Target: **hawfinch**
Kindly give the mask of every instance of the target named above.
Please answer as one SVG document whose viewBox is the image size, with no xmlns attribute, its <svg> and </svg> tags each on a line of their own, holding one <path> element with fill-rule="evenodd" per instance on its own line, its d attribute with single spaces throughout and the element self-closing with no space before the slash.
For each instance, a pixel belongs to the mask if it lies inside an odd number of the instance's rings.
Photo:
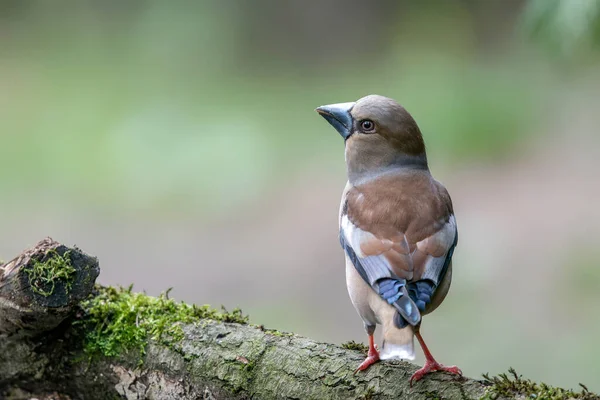
<svg viewBox="0 0 600 400">
<path fill-rule="evenodd" d="M 455 374 L 463 374 L 456 366 L 448 367 L 441 365 L 433 358 L 420 333 L 422 317 L 436 309 L 444 299 L 449 289 L 452 275 L 452 256 L 458 240 L 457 226 L 450 197 L 445 187 L 433 178 L 429 170 L 423 138 L 417 123 L 405 109 L 392 99 L 377 95 L 370 95 L 353 102 L 322 106 L 316 109 L 344 138 L 348 181 L 342 196 L 339 218 L 339 238 L 346 257 L 346 282 L 351 301 L 362 319 L 369 338 L 369 353 L 357 370 L 364 370 L 377 361 L 395 358 L 412 360 L 415 356 L 413 337 L 417 337 L 426 358 L 425 365 L 411 377 L 411 383 L 434 371 L 444 371 Z M 377 323 L 383 328 L 383 343 L 380 351 L 375 347 L 373 336 Z"/>
</svg>

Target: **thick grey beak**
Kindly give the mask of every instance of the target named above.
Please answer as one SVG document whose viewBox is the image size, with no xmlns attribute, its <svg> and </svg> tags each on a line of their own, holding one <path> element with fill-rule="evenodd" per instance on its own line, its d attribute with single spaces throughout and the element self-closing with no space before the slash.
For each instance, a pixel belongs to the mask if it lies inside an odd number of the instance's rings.
<svg viewBox="0 0 600 400">
<path fill-rule="evenodd" d="M 350 111 L 355 104 L 353 101 L 348 103 L 343 103 L 327 105 L 316 108 L 315 111 L 325 118 L 339 133 L 345 140 L 352 134 L 353 120 Z"/>
</svg>

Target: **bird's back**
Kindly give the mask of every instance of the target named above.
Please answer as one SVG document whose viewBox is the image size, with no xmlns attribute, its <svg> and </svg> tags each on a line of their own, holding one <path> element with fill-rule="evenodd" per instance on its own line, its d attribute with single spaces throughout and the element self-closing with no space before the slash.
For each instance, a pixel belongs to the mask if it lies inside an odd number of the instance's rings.
<svg viewBox="0 0 600 400">
<path fill-rule="evenodd" d="M 365 255 L 379 253 L 384 253 L 398 276 L 404 277 L 408 280 L 418 280 L 423 276 L 427 252 L 414 251 L 425 246 L 430 238 L 453 235 L 455 231 L 443 232 L 453 214 L 451 199 L 445 187 L 433 178 L 428 170 L 415 170 L 401 171 L 383 174 L 376 178 L 355 186 L 348 187 L 342 202 L 342 218 L 345 214 L 349 221 L 362 231 L 369 232 L 373 237 L 361 244 Z M 435 243 L 430 243 L 429 253 L 435 253 Z"/>
</svg>

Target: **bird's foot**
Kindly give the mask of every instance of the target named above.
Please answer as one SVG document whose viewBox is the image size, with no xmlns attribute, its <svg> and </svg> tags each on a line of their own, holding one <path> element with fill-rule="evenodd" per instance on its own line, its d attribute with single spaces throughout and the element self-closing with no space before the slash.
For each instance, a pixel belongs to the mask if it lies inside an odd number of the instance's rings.
<svg viewBox="0 0 600 400">
<path fill-rule="evenodd" d="M 413 382 L 419 381 L 421 379 L 426 375 L 433 372 L 440 371 L 458 375 L 462 376 L 462 371 L 456 366 L 451 366 L 447 367 L 435 361 L 426 361 L 425 365 L 420 369 L 415 372 L 412 376 L 410 380 L 410 386 L 412 387 Z"/>
<path fill-rule="evenodd" d="M 359 371 L 363 371 L 367 369 L 372 365 L 379 361 L 380 360 L 378 352 L 373 353 L 372 355 L 370 351 L 369 354 L 366 358 L 359 366 L 355 371 L 356 374 Z"/>
<path fill-rule="evenodd" d="M 364 371 L 365 370 L 380 360 L 378 349 L 376 344 L 374 344 L 374 340 L 373 335 L 369 335 L 369 347 L 368 354 L 366 358 L 353 373 L 355 374 L 360 371 Z"/>
</svg>

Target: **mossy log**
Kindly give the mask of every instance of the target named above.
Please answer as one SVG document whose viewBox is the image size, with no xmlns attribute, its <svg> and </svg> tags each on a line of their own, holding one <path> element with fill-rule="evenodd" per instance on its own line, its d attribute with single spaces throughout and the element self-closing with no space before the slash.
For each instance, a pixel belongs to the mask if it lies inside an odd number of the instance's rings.
<svg viewBox="0 0 600 400">
<path fill-rule="evenodd" d="M 116 357 L 94 356 L 90 361 L 83 349 L 82 337 L 67 329 L 67 340 L 56 340 L 25 344 L 2 350 L 11 354 L 10 358 L 0 357 L 0 373 L 6 378 L 4 371 L 10 370 L 10 379 L 0 380 L 6 399 L 17 389 L 31 393 L 57 392 L 70 395 L 74 399 L 162 399 L 166 400 L 221 399 L 480 399 L 486 390 L 481 382 L 468 379 L 459 379 L 443 374 L 437 374 L 418 382 L 411 390 L 408 380 L 417 367 L 405 362 L 379 363 L 365 373 L 353 374 L 354 369 L 363 356 L 361 352 L 342 348 L 332 344 L 319 343 L 303 337 L 265 331 L 253 326 L 207 320 L 183 327 L 184 338 L 175 344 L 158 341 L 150 341 L 143 356 L 136 350 Z"/>
<path fill-rule="evenodd" d="M 280 332 L 249 324 L 238 311 L 230 313 L 175 302 L 165 294 L 157 298 L 122 289 L 96 287 L 88 298 L 75 308 L 72 303 L 81 299 L 91 283 L 78 274 L 96 279 L 98 265 L 93 258 L 49 240 L 32 252 L 5 265 L 4 273 L 9 274 L 18 294 L 29 293 L 20 297 L 18 307 L 0 307 L 0 319 L 15 321 L 15 310 L 36 310 L 34 319 L 20 318 L 18 324 L 4 322 L 5 332 L 0 344 L 0 398 L 18 400 L 31 398 L 96 400 L 113 399 L 214 399 L 477 399 L 490 395 L 491 383 L 439 373 L 432 374 L 410 387 L 409 378 L 418 366 L 405 362 L 380 362 L 365 372 L 354 374 L 354 370 L 364 356 L 363 350 L 317 342 L 297 335 Z M 64 259 L 68 256 L 77 272 L 63 275 L 54 284 L 54 291 L 49 297 L 58 296 L 63 300 L 49 303 L 13 276 L 19 264 L 21 269 L 35 259 L 44 264 L 50 251 Z M 10 326 L 22 326 L 30 333 L 25 336 Z M 43 318 L 40 309 L 61 317 Z M 44 293 L 49 293 L 49 286 L 37 287 Z M 72 313 L 57 326 L 68 310 Z M 11 316 L 7 319 L 3 314 L 7 309 Z M 497 381 L 498 389 L 505 381 Z M 55 304 L 60 310 L 59 314 L 53 308 Z M 35 301 L 42 301 L 38 309 Z M 495 392 L 503 394 L 504 389 Z"/>
<path fill-rule="evenodd" d="M 0 266 L 0 334 L 11 335 L 17 334 L 30 336 L 49 331 L 56 327 L 71 314 L 80 301 L 89 296 L 99 272 L 98 260 L 87 255 L 76 248 L 69 248 L 54 241 L 50 238 L 46 238 L 10 261 Z"/>
</svg>

